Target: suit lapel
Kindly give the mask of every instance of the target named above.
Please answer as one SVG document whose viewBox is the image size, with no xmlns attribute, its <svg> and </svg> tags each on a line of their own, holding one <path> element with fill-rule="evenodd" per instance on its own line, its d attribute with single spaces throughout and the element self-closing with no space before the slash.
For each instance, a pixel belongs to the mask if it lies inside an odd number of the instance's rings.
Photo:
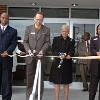
<svg viewBox="0 0 100 100">
<path fill-rule="evenodd" d="M 40 30 L 36 33 L 37 35 L 37 40 L 39 40 L 40 39 L 43 32 L 43 25 Z"/>
<path fill-rule="evenodd" d="M 82 48 L 84 48 L 84 51 L 82 52 L 86 52 L 87 51 L 86 42 L 84 40 Z"/>
<path fill-rule="evenodd" d="M 0 34 L 2 34 L 2 30 L 0 26 Z"/>
<path fill-rule="evenodd" d="M 29 33 L 30 31 L 29 35 L 33 37 L 32 38 L 36 40 L 37 36 L 36 35 L 35 29 L 33 25 L 31 25 L 28 29 Z"/>
<path fill-rule="evenodd" d="M 85 40 L 84 42 L 83 42 L 80 44 L 81 46 L 80 45 L 81 49 L 80 50 L 84 53 L 88 52 L 87 51 L 87 48 Z"/>
<path fill-rule="evenodd" d="M 1 27 L 0 28 L 0 34 L 2 35 L 6 35 L 7 32 L 8 34 L 9 26 L 8 25 L 4 31 L 3 33 Z"/>
<path fill-rule="evenodd" d="M 8 31 L 9 30 L 9 26 L 8 25 L 3 33 L 6 34 Z"/>
<path fill-rule="evenodd" d="M 32 24 L 30 28 L 31 32 L 35 32 L 35 29 L 33 25 Z"/>
<path fill-rule="evenodd" d="M 98 36 L 93 39 L 93 40 L 95 44 L 95 45 L 99 51 L 99 37 Z"/>
</svg>

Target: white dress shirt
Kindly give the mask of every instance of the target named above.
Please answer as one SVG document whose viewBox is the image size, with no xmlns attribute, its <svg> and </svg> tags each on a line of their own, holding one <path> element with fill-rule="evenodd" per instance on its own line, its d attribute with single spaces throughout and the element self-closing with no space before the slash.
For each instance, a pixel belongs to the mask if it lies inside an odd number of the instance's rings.
<svg viewBox="0 0 100 100">
<path fill-rule="evenodd" d="M 86 41 L 87 52 L 89 52 L 89 50 L 90 40 Z M 88 43 L 87 44 L 87 42 L 88 42 Z"/>
<path fill-rule="evenodd" d="M 1 23 L 0 28 L 1 26 L 1 30 L 5 31 L 5 29 L 6 29 L 8 25 L 3 26 Z"/>
</svg>

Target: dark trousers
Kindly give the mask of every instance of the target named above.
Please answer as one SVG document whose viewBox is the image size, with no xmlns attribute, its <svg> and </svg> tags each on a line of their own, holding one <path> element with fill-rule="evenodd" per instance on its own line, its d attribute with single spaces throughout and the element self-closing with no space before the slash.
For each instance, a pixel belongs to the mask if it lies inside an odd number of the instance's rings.
<svg viewBox="0 0 100 100">
<path fill-rule="evenodd" d="M 99 93 L 98 100 L 100 100 L 100 63 L 99 61 L 98 70 L 98 75 L 91 75 L 90 79 L 90 83 L 89 96 L 89 100 L 95 100 L 95 97 L 97 90 L 99 84 Z"/>
<path fill-rule="evenodd" d="M 5 58 L 2 58 L 4 59 L 0 58 L 0 87 L 2 98 L 2 100 L 11 100 L 12 94 L 12 60 L 11 62 L 7 60 L 9 59 Z"/>
<path fill-rule="evenodd" d="M 26 75 L 27 79 L 27 85 L 26 96 L 26 100 L 29 100 L 29 97 L 32 92 L 33 85 L 36 71 L 37 59 L 33 59 L 32 63 L 31 64 L 27 64 L 27 68 L 26 73 L 27 77 Z M 43 64 L 44 66 L 43 61 L 41 61 L 42 66 L 41 67 L 41 89 L 40 98 L 42 99 L 44 88 L 43 75 L 44 77 L 44 68 Z M 35 95 L 35 99 L 37 99 L 38 95 L 37 96 L 38 92 L 37 89 L 38 91 L 38 87 L 37 87 Z"/>
</svg>

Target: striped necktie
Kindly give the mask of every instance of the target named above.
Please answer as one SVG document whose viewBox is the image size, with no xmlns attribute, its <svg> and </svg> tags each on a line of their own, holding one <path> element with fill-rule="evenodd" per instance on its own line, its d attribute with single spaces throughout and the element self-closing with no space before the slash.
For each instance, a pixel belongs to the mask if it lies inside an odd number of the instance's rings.
<svg viewBox="0 0 100 100">
<path fill-rule="evenodd" d="M 4 25 L 2 28 L 2 32 L 6 31 L 4 29 Z"/>
</svg>

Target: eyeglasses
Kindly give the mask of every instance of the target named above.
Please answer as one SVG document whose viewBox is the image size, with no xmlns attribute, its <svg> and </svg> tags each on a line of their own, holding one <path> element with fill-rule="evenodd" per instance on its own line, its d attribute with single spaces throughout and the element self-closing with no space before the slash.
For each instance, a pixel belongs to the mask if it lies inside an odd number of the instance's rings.
<svg viewBox="0 0 100 100">
<path fill-rule="evenodd" d="M 41 22 L 44 20 L 42 19 L 35 19 L 36 21 Z"/>
</svg>

